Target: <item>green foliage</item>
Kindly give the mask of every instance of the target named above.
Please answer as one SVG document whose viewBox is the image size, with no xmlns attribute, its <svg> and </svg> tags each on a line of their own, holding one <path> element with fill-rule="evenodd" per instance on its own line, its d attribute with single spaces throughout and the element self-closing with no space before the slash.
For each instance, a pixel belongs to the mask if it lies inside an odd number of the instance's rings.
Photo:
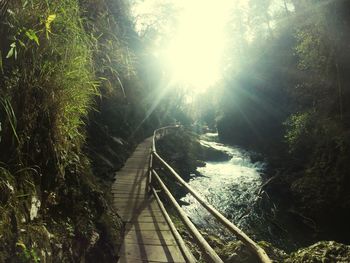
<svg viewBox="0 0 350 263">
<path fill-rule="evenodd" d="M 84 139 L 80 129 L 84 123 L 82 118 L 86 115 L 91 107 L 94 96 L 98 94 L 98 83 L 95 79 L 92 64 L 92 38 L 85 33 L 82 22 L 78 1 L 68 0 L 46 3 L 34 0 L 22 6 L 13 6 L 8 21 L 10 32 L 9 34 L 13 41 L 10 45 L 10 49 L 7 56 L 8 60 L 13 57 L 19 62 L 14 64 L 13 72 L 17 71 L 19 78 L 17 82 L 11 79 L 7 82 L 12 84 L 11 94 L 3 95 L 7 97 L 6 104 L 2 103 L 7 110 L 11 104 L 14 111 L 6 110 L 7 114 L 16 112 L 17 119 L 21 120 L 21 130 L 17 132 L 19 136 L 32 137 L 35 127 L 43 124 L 33 123 L 44 112 L 44 122 L 50 123 L 51 129 L 50 134 L 40 136 L 50 136 L 55 139 L 54 148 L 61 161 L 62 168 L 66 165 L 74 148 L 79 148 Z M 18 113 L 19 103 L 31 102 L 35 104 L 19 112 Z M 22 94 L 22 102 L 11 96 L 21 90 Z M 13 131 L 16 126 L 10 121 Z M 32 123 L 28 123 L 24 120 L 31 120 Z M 25 144 L 25 140 L 21 141 Z"/>
<path fill-rule="evenodd" d="M 323 70 L 327 61 L 326 54 L 327 48 L 324 41 L 320 36 L 323 36 L 323 31 L 318 27 L 312 27 L 306 30 L 298 30 L 297 37 L 298 43 L 295 49 L 299 57 L 299 67 L 303 70 L 311 69 L 316 70 Z"/>
<path fill-rule="evenodd" d="M 52 1 L 30 0 L 32 1 L 10 1 L 6 21 L 0 25 L 0 31 L 5 33 L 0 46 L 0 124 L 0 161 L 5 163 L 0 172 L 0 261 L 8 261 L 12 256 L 16 262 L 39 262 L 44 251 L 46 259 L 59 256 L 58 261 L 80 261 L 87 251 L 91 234 L 99 235 L 98 220 L 108 209 L 105 204 L 101 205 L 102 194 L 95 200 L 89 195 L 96 183 L 89 183 L 89 162 L 82 152 L 82 146 L 85 142 L 85 133 L 84 128 L 87 116 L 94 106 L 94 100 L 100 96 L 99 87 L 109 81 L 112 90 L 122 85 L 122 81 L 132 75 L 132 53 L 128 48 L 127 42 L 120 31 L 114 31 L 110 21 L 117 27 L 120 23 L 111 16 L 111 11 L 106 4 L 111 1 L 88 1 L 95 3 L 103 11 L 96 24 L 87 25 L 88 17 L 97 10 L 92 9 L 86 10 L 82 8 L 83 1 L 74 0 Z M 102 253 L 111 262 L 119 245 L 113 243 L 113 252 L 109 252 L 109 245 L 116 241 L 108 240 Z M 37 216 L 31 220 L 32 198 L 35 195 L 41 203 Z M 70 209 L 72 197 L 77 204 L 76 209 Z M 51 249 L 51 245 L 56 247 L 54 253 Z M 93 30 L 94 25 L 102 30 Z M 55 235 L 50 234 L 47 229 L 51 230 Z"/>
<path fill-rule="evenodd" d="M 348 73 L 350 68 L 349 25 L 350 1 L 302 1 L 284 1 L 285 10 L 280 10 L 278 17 L 273 17 L 273 9 L 278 9 L 276 1 L 250 1 L 246 6 L 247 12 L 236 14 L 233 20 L 234 36 L 239 36 L 232 40 L 233 52 L 228 56 L 230 74 L 224 82 L 226 86 L 221 96 L 221 117 L 217 122 L 218 131 L 221 138 L 229 142 L 252 148 L 263 153 L 267 158 L 270 166 L 278 179 L 270 184 L 269 194 L 278 202 L 282 201 L 284 206 L 291 208 L 314 220 L 319 232 L 330 232 L 321 237 L 334 238 L 350 241 L 342 229 L 346 228 L 349 217 L 349 176 L 350 88 L 350 78 Z M 250 42 L 244 37 L 251 32 L 253 32 Z M 252 20 L 245 19 L 246 14 L 253 14 Z"/>
<path fill-rule="evenodd" d="M 30 29 L 26 31 L 25 34 L 29 39 L 33 41 L 39 46 L 39 40 L 37 35 L 36 32 L 31 29 Z"/>
<path fill-rule="evenodd" d="M 132 33 L 128 20 L 129 19 L 125 9 L 119 8 L 125 4 L 123 0 L 112 2 L 105 0 L 99 1 L 83 1 L 82 6 L 86 9 L 95 11 L 84 14 L 86 17 L 84 21 L 84 25 L 89 31 L 92 36 L 93 42 L 93 61 L 96 76 L 101 80 L 101 89 L 105 92 L 117 92 L 120 97 L 126 97 L 126 91 L 123 83 L 127 79 L 133 78 L 136 74 L 135 67 L 136 57 L 129 45 L 128 33 Z"/>
<path fill-rule="evenodd" d="M 289 151 L 292 153 L 296 151 L 297 149 L 304 148 L 306 145 L 311 143 L 310 138 L 312 135 L 312 129 L 314 128 L 312 124 L 313 117 L 311 112 L 304 112 L 302 113 L 292 114 L 284 123 L 286 130 L 285 139 L 287 140 L 289 147 Z"/>
<path fill-rule="evenodd" d="M 7 58 L 11 58 L 14 54 L 15 59 L 17 59 L 17 55 L 16 42 L 12 42 L 14 43 L 11 43 L 9 52 L 8 53 L 6 57 Z"/>
<path fill-rule="evenodd" d="M 29 262 L 39 263 L 40 261 L 40 259 L 34 249 L 35 248 L 27 248 L 25 244 L 22 241 L 18 241 L 16 244 L 17 247 L 21 249 L 20 256 L 19 254 L 19 259 L 21 263 L 31 263 Z"/>
<path fill-rule="evenodd" d="M 17 124 L 17 120 L 13 109 L 11 104 L 8 99 L 2 99 L 0 96 L 0 103 L 6 113 L 6 116 L 10 124 L 13 134 L 19 144 L 19 139 L 18 135 L 16 131 Z"/>
<path fill-rule="evenodd" d="M 0 31 L 5 38 L 0 44 L 0 162 L 5 162 L 0 172 L 0 260 L 5 262 L 15 255 L 15 262 L 37 262 L 41 259 L 64 262 L 73 261 L 79 262 L 83 260 L 94 262 L 97 254 L 107 262 L 115 261 L 120 243 L 122 225 L 120 221 L 110 209 L 102 193 L 95 190 L 100 187 L 90 172 L 90 162 L 82 151 L 86 134 L 85 129 L 88 113 L 96 117 L 95 107 L 102 111 L 108 97 L 113 107 L 109 110 L 115 113 L 108 121 L 112 126 L 113 137 L 108 137 L 112 142 L 123 135 L 130 141 L 130 134 L 139 125 L 144 116 L 145 111 L 141 102 L 143 83 L 137 76 L 136 55 L 131 38 L 137 37 L 131 26 L 128 15 L 128 7 L 125 0 L 68 0 L 58 1 L 21 0 L 9 2 L 6 21 L 0 24 Z M 36 218 L 31 218 L 33 195 L 41 202 Z M 128 142 L 116 140 L 120 148 L 127 148 Z M 126 158 L 127 150 L 123 149 L 122 156 L 118 156 L 118 162 Z M 99 174 L 102 181 L 106 180 L 105 174 Z M 110 234 L 112 220 L 114 234 Z M 91 123 L 95 123 L 96 119 L 91 118 Z"/>
<path fill-rule="evenodd" d="M 52 14 L 48 16 L 45 22 L 46 36 L 48 39 L 49 37 L 49 33 L 53 33 L 51 31 L 51 24 L 56 18 L 56 14 Z"/>
</svg>

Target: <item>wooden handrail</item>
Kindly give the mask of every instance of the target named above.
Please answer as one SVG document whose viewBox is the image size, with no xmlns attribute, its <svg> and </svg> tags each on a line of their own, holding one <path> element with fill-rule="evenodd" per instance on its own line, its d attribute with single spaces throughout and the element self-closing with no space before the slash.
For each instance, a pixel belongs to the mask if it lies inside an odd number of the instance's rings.
<svg viewBox="0 0 350 263">
<path fill-rule="evenodd" d="M 217 254 L 211 247 L 203 237 L 195 226 L 190 220 L 187 216 L 183 209 L 180 206 L 169 190 L 165 185 L 159 176 L 156 171 L 152 170 L 154 176 L 157 180 L 162 189 L 168 198 L 176 209 L 185 225 L 192 234 L 197 243 L 200 247 L 205 253 L 205 257 L 209 259 L 212 262 L 219 263 L 223 263 L 223 262 Z"/>
<path fill-rule="evenodd" d="M 211 214 L 232 233 L 246 245 L 250 251 L 254 253 L 259 259 L 263 263 L 272 263 L 265 251 L 242 231 L 225 217 L 211 205 L 200 196 L 193 188 L 189 186 L 173 168 L 162 158 L 159 155 L 156 151 L 156 137 L 158 132 L 164 130 L 176 128 L 181 127 L 177 125 L 178 126 L 170 126 L 164 127 L 154 131 L 153 142 L 151 156 L 153 162 L 154 162 L 154 157 L 159 160 L 163 167 L 165 167 L 184 188 L 186 188 L 189 193 Z M 153 164 L 150 167 L 150 176 L 154 174 L 159 184 L 160 184 L 170 200 L 177 210 L 184 222 L 187 227 L 191 230 L 192 226 L 195 227 L 185 214 L 181 207 L 177 203 L 169 191 L 156 173 L 153 169 Z M 207 250 L 203 247 L 202 238 L 196 239 L 198 243 L 206 252 L 211 254 L 213 252 Z M 223 262 L 221 261 L 215 261 L 215 254 L 212 262 Z M 191 223 L 189 225 L 188 221 Z M 164 186 L 166 189 L 165 191 Z"/>
<path fill-rule="evenodd" d="M 170 126 L 166 126 L 155 130 L 153 134 L 152 143 L 152 152 L 156 152 L 156 137 L 159 132 L 165 130 L 179 128 L 182 126 L 178 125 L 172 125 Z"/>
<path fill-rule="evenodd" d="M 157 203 L 158 203 L 163 214 L 175 238 L 178 243 L 181 250 L 185 258 L 187 263 L 195 263 L 196 261 L 195 257 L 193 255 L 188 249 L 186 245 L 171 219 L 166 210 L 163 204 L 158 195 L 156 190 L 153 188 L 152 187 L 152 192 L 156 199 Z"/>
</svg>

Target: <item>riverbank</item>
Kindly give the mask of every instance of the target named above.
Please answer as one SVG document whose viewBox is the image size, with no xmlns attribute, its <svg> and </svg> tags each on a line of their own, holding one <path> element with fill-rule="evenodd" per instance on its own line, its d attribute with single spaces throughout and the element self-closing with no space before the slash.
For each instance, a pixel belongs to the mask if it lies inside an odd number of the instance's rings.
<svg viewBox="0 0 350 263">
<path fill-rule="evenodd" d="M 186 131 L 181 131 L 180 133 L 166 137 L 158 143 L 160 152 L 194 189 L 201 193 L 204 198 L 251 237 L 256 240 L 265 240 L 280 248 L 290 251 L 296 249 L 302 245 L 287 234 L 287 227 L 276 219 L 277 209 L 266 194 L 261 188 L 264 183 L 263 175 L 266 164 L 260 161 L 253 162 L 251 157 L 252 153 L 240 148 L 223 144 L 219 142 L 217 134 L 211 133 L 200 135 Z M 230 234 L 226 233 L 211 215 L 196 202 L 194 198 L 177 185 L 173 186 L 171 180 L 169 180 L 170 187 L 174 189 L 175 195 L 191 219 L 196 225 L 210 234 L 218 235 L 228 241 L 235 240 Z M 220 157 L 218 153 L 224 154 L 226 158 L 216 158 L 204 159 L 203 151 L 218 152 L 214 157 Z"/>
<path fill-rule="evenodd" d="M 236 151 L 235 162 L 239 159 L 237 155 L 237 150 L 240 155 L 240 165 L 244 164 L 252 169 L 260 168 L 258 172 L 259 180 L 255 187 L 258 192 L 252 191 L 258 201 L 253 204 L 246 204 L 245 208 L 249 206 L 251 210 L 244 214 L 244 202 L 238 206 L 227 207 L 230 211 L 242 211 L 244 215 L 240 217 L 230 217 L 232 221 L 237 224 L 237 220 L 243 220 L 247 224 L 239 223 L 239 226 L 256 240 L 261 240 L 259 243 L 276 262 L 339 262 L 333 260 L 336 258 L 341 261 L 348 256 L 349 247 L 345 245 L 333 242 L 327 242 L 323 241 L 312 245 L 313 241 L 294 242 L 290 239 L 296 238 L 303 233 L 300 229 L 298 235 L 289 231 L 294 231 L 296 226 L 289 227 L 287 232 L 285 227 L 279 224 L 275 219 L 277 215 L 272 213 L 278 213 L 272 204 L 267 202 L 267 196 L 261 195 L 263 182 L 261 176 L 264 166 L 261 162 L 259 168 L 256 163 L 252 163 L 249 157 L 249 152 L 242 150 L 234 149 Z M 226 154 L 231 157 L 225 160 L 217 160 L 211 159 L 210 162 L 197 159 L 204 155 L 197 153 L 203 144 L 207 147 L 211 144 L 204 141 L 202 136 L 186 131 L 182 131 L 174 135 L 166 136 L 158 142 L 158 148 L 161 155 L 182 175 L 181 171 L 185 171 L 186 176 L 183 178 L 190 183 L 193 182 L 191 186 L 198 190 L 208 199 L 208 194 L 212 193 L 213 187 L 208 183 L 210 176 L 204 171 L 225 171 L 221 165 L 227 165 L 232 158 L 232 153 L 229 155 L 227 146 L 218 143 L 216 147 L 222 150 L 226 149 Z M 254 258 L 249 253 L 240 242 L 228 237 L 208 216 L 204 216 L 203 211 L 198 211 L 197 207 L 193 209 L 191 200 L 186 197 L 184 192 L 180 191 L 177 195 L 178 200 L 185 201 L 183 207 L 193 221 L 226 262 L 256 262 Z M 225 188 L 228 178 L 222 177 L 220 182 L 219 174 L 214 175 L 218 179 L 219 187 L 215 190 L 220 191 L 215 200 L 214 196 L 209 197 L 211 203 L 214 201 L 216 207 L 227 216 L 227 209 L 222 209 L 222 204 L 228 205 L 223 200 L 222 196 L 227 195 L 227 192 L 236 192 L 234 198 L 242 196 L 242 192 L 238 191 L 233 188 Z M 200 255 L 188 233 L 175 214 L 173 214 L 174 220 L 193 251 L 200 257 Z M 179 162 L 181 156 L 191 156 L 187 163 L 183 161 Z M 317 254 L 322 252 L 326 255 L 318 258 Z M 251 187 L 251 182 L 243 187 L 247 191 L 247 185 Z M 293 221 L 287 218 L 284 222 Z M 216 137 L 210 133 L 209 137 Z M 215 147 L 215 140 L 211 145 Z M 185 168 L 192 168 L 192 170 L 185 170 Z M 226 242 L 220 241 L 223 237 Z M 209 228 L 212 223 L 214 228 Z M 203 188 L 198 189 L 202 184 Z M 172 183 L 169 179 L 168 184 Z M 197 217 L 194 213 L 198 213 Z M 200 165 L 196 167 L 199 162 Z"/>
</svg>

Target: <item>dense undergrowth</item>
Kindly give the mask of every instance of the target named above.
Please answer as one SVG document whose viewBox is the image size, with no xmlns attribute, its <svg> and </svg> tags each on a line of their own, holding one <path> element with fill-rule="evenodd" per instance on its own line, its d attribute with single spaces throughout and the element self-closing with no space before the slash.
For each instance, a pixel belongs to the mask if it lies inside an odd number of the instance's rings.
<svg viewBox="0 0 350 263">
<path fill-rule="evenodd" d="M 137 78 L 135 62 L 136 56 L 133 52 L 130 38 L 135 35 L 128 17 L 128 5 L 123 1 L 93 0 L 65 0 L 61 1 L 18 0 L 9 2 L 1 16 L 0 27 L 1 38 L 0 47 L 0 262 L 97 262 L 111 262 L 117 258 L 123 226 L 120 220 L 109 204 L 106 188 L 113 177 L 112 172 L 122 164 L 135 143 L 147 133 L 147 129 L 139 126 L 144 114 L 143 103 L 137 104 L 142 92 L 142 84 Z M 116 156 L 110 169 L 105 169 L 105 163 L 98 162 L 104 150 L 101 140 L 110 146 L 109 156 Z M 100 116 L 107 111 L 111 112 L 108 121 Z M 89 129 L 85 129 L 87 122 Z"/>
</svg>

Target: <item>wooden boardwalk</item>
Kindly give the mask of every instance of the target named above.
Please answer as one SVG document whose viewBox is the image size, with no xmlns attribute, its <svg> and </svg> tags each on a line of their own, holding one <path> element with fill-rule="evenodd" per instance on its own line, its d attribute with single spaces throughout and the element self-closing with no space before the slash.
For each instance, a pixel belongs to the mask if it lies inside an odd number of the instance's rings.
<svg viewBox="0 0 350 263">
<path fill-rule="evenodd" d="M 123 244 L 119 253 L 120 258 L 118 262 L 123 263 L 154 262 L 185 262 L 183 255 L 165 219 L 157 202 L 152 195 L 147 194 L 146 188 L 148 161 L 152 141 L 151 137 L 140 144 L 121 170 L 116 173 L 116 180 L 112 187 L 113 198 L 114 206 L 118 213 L 126 224 L 126 230 Z"/>
</svg>

